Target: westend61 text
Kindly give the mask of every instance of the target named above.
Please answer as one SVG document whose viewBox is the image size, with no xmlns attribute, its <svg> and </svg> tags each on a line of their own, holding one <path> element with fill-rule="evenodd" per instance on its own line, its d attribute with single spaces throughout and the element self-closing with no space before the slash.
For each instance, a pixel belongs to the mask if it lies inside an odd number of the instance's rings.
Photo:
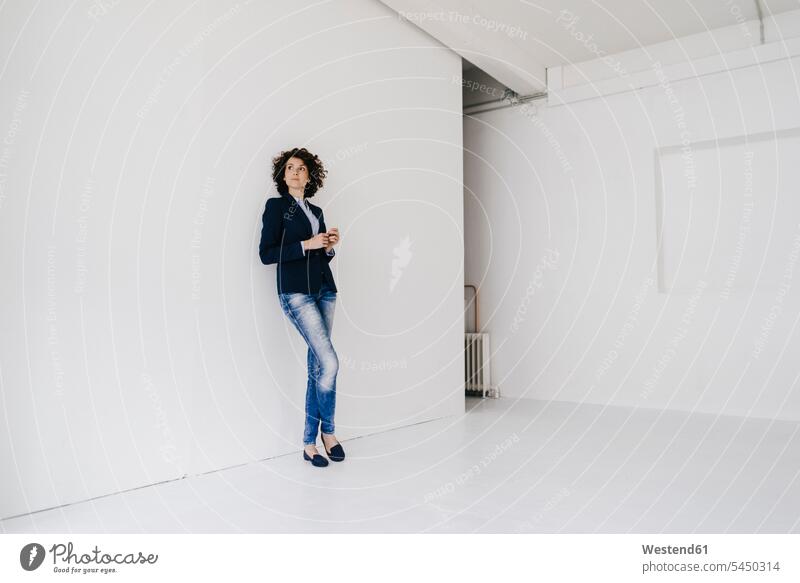
<svg viewBox="0 0 800 583">
<path fill-rule="evenodd" d="M 703 545 L 695 544 L 696 545 L 682 546 L 664 546 L 642 545 L 643 554 L 708 554 L 707 545 Z"/>
</svg>

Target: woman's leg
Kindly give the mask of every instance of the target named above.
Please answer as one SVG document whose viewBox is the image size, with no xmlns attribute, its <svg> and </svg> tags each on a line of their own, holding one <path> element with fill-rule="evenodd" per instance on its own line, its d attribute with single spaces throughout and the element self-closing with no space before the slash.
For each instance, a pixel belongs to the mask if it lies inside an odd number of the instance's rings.
<svg viewBox="0 0 800 583">
<path fill-rule="evenodd" d="M 317 402 L 318 412 L 321 422 L 321 432 L 328 434 L 333 434 L 335 430 L 334 420 L 336 393 L 336 374 L 330 386 L 330 390 L 325 390 L 317 382 Z M 337 294 L 325 286 L 321 290 L 317 300 L 317 304 L 322 315 L 326 328 L 329 340 L 331 335 L 335 309 L 335 305 Z"/>
<path fill-rule="evenodd" d="M 320 368 L 313 351 L 309 346 L 307 353 L 307 361 L 308 375 L 307 388 L 305 400 L 305 414 L 304 445 L 315 444 L 320 422 L 319 415 L 319 409 L 317 397 L 317 380 L 320 374 Z"/>
<path fill-rule="evenodd" d="M 323 307 L 318 306 L 316 296 L 302 293 L 280 294 L 280 303 L 287 316 L 303 337 L 307 344 L 314 360 L 310 365 L 310 371 L 315 373 L 309 379 L 306 398 L 306 428 L 304 432 L 304 445 L 316 444 L 319 420 L 322 419 L 323 432 L 332 427 L 333 401 L 339 364 L 338 357 L 331 343 L 326 320 L 332 316 L 330 294 L 322 294 L 328 296 L 325 302 L 320 303 Z M 312 397 L 315 391 L 317 399 L 315 404 Z M 316 390 L 309 394 L 311 388 Z M 312 360 L 307 357 L 307 362 Z"/>
</svg>

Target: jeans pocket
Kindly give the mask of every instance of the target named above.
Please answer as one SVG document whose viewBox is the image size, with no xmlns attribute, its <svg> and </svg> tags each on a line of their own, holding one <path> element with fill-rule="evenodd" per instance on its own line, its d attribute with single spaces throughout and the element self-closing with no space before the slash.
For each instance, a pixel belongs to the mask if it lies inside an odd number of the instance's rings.
<svg viewBox="0 0 800 583">
<path fill-rule="evenodd" d="M 283 309 L 287 314 L 290 312 L 297 312 L 306 304 L 310 301 L 313 302 L 313 298 L 307 294 L 300 292 L 292 292 L 288 293 L 283 293 L 279 294 L 280 303 Z"/>
<path fill-rule="evenodd" d="M 300 292 L 291 292 L 287 293 L 280 293 L 279 296 L 282 301 L 291 302 L 296 298 L 307 295 Z"/>
</svg>

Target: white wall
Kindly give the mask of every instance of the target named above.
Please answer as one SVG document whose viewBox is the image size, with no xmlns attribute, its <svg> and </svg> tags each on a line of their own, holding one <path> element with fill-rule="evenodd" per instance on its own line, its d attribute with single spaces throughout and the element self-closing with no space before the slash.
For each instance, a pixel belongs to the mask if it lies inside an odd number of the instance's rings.
<svg viewBox="0 0 800 583">
<path fill-rule="evenodd" d="M 463 411 L 463 265 L 451 259 L 463 256 L 461 120 L 460 59 L 377 1 L 353 0 L 314 4 L 175 2 L 152 4 L 103 2 L 78 4 L 7 2 L 0 27 L 0 53 L 8 65 L 2 76 L 0 114 L 4 142 L 0 218 L 3 281 L 0 377 L 3 414 L 0 418 L 0 518 L 301 449 L 306 346 L 281 311 L 276 298 L 275 267 L 260 264 L 257 249 L 264 199 L 276 194 L 270 182 L 270 160 L 281 148 L 304 144 L 328 162 L 331 178 L 313 201 L 324 208 L 328 226 L 339 226 L 343 238 L 332 264 L 339 290 L 333 337 L 342 364 L 338 381 L 337 436 L 346 439 Z"/>
<path fill-rule="evenodd" d="M 671 83 L 666 76 L 658 86 L 563 105 L 508 108 L 479 114 L 465 121 L 465 282 L 479 284 L 483 329 L 492 333 L 494 381 L 507 396 L 800 419 L 800 391 L 796 388 L 800 339 L 794 330 L 800 316 L 800 220 L 798 160 L 800 156 L 797 62 L 796 58 Z M 663 227 L 662 247 L 657 246 L 657 224 Z"/>
</svg>

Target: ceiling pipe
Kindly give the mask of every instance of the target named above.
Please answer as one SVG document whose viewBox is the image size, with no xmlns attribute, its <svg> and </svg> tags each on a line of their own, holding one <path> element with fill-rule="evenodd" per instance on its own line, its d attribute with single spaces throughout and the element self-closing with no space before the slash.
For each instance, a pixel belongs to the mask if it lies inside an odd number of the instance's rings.
<svg viewBox="0 0 800 583">
<path fill-rule="evenodd" d="M 511 89 L 506 89 L 502 98 L 496 100 L 488 101 L 466 107 L 462 110 L 465 115 L 469 115 L 517 106 L 532 101 L 547 98 L 547 91 L 543 92 L 524 96 L 519 95 Z"/>
<path fill-rule="evenodd" d="M 761 4 L 761 0 L 753 0 L 755 1 L 757 13 L 759 21 L 760 37 L 760 44 L 765 44 L 764 18 L 763 12 Z"/>
</svg>

